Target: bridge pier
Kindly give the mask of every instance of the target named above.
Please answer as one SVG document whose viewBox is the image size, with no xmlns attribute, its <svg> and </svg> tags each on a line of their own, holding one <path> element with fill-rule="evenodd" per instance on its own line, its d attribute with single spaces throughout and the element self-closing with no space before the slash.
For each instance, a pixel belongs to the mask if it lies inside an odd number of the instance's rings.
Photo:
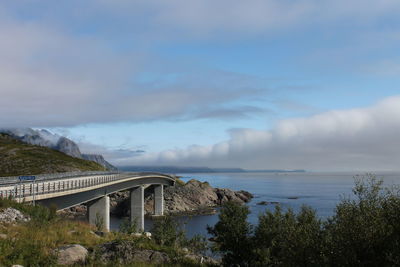
<svg viewBox="0 0 400 267">
<path fill-rule="evenodd" d="M 139 232 L 144 231 L 144 189 L 143 185 L 138 187 L 134 188 L 130 191 L 130 219 L 131 223 L 132 223 L 136 222 L 137 228 L 136 230 Z"/>
<path fill-rule="evenodd" d="M 103 197 L 95 200 L 87 204 L 87 212 L 88 220 L 90 224 L 98 226 L 102 226 L 102 230 L 107 231 L 111 230 L 110 229 L 110 200 L 108 196 Z"/>
<path fill-rule="evenodd" d="M 164 193 L 163 195 L 164 186 L 162 185 L 156 185 L 154 188 L 154 215 L 159 216 L 163 216 L 164 214 Z"/>
</svg>

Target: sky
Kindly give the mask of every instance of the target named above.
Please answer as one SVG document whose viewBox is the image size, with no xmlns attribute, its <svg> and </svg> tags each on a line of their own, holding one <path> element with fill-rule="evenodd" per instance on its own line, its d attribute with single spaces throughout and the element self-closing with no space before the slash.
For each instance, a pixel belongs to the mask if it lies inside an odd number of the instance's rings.
<svg viewBox="0 0 400 267">
<path fill-rule="evenodd" d="M 153 165 L 235 167 L 250 169 L 285 169 L 373 171 L 382 170 L 400 170 L 400 48 L 400 0 L 196 0 L 106 0 L 66 1 L 6 0 L 0 2 L 0 122 L 2 127 L 23 127 L 44 128 L 72 139 L 87 153 L 101 153 L 114 165 Z"/>
</svg>

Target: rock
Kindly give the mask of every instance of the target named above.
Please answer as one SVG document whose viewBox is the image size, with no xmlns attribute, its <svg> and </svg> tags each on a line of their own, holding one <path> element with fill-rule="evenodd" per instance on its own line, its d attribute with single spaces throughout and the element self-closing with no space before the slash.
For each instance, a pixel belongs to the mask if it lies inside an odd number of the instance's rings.
<svg viewBox="0 0 400 267">
<path fill-rule="evenodd" d="M 270 203 L 266 201 L 260 201 L 262 202 L 258 202 L 257 205 L 267 205 Z"/>
<path fill-rule="evenodd" d="M 6 239 L 9 237 L 5 234 L 0 234 L 0 239 Z"/>
<path fill-rule="evenodd" d="M 5 223 L 25 222 L 29 221 L 30 219 L 30 217 L 29 216 L 25 216 L 23 213 L 16 209 L 12 208 L 8 208 L 0 212 L 0 222 Z"/>
<path fill-rule="evenodd" d="M 149 232 L 144 232 L 144 236 L 147 238 L 151 239 L 152 234 Z"/>
<path fill-rule="evenodd" d="M 135 237 L 142 237 L 142 234 L 140 233 L 132 233 L 131 235 Z"/>
<path fill-rule="evenodd" d="M 189 251 L 188 248 L 184 247 L 186 248 L 182 248 L 182 252 L 186 254 L 190 252 Z"/>
<path fill-rule="evenodd" d="M 103 166 L 109 170 L 113 171 L 117 170 L 117 168 L 105 160 L 103 156 L 102 155 L 94 154 L 82 154 L 83 159 L 84 159 L 88 160 L 93 161 Z"/>
<path fill-rule="evenodd" d="M 85 262 L 86 258 L 88 254 L 88 250 L 82 246 L 77 244 L 73 244 L 75 245 L 70 245 L 61 247 L 57 249 L 57 263 L 60 265 L 71 265 L 77 263 Z"/>
<path fill-rule="evenodd" d="M 124 264 L 135 262 L 140 262 L 158 264 L 169 263 L 170 259 L 166 253 L 157 251 L 142 249 L 138 249 L 134 241 L 123 240 L 121 241 L 116 241 L 105 243 L 97 247 L 97 253 L 100 259 L 104 262 L 116 262 Z"/>
<path fill-rule="evenodd" d="M 292 197 L 288 197 L 288 199 L 294 200 L 300 198 L 296 196 L 290 196 Z"/>
<path fill-rule="evenodd" d="M 23 267 L 25 266 L 19 265 L 12 265 L 12 267 Z"/>
<path fill-rule="evenodd" d="M 60 137 L 57 143 L 54 148 L 55 149 L 57 150 L 73 157 L 80 158 L 82 158 L 82 155 L 78 146 L 78 145 L 69 139 L 64 137 Z"/>
<path fill-rule="evenodd" d="M 194 254 L 187 254 L 189 255 L 185 255 L 184 258 L 188 259 L 198 264 L 215 265 L 220 265 L 221 262 L 213 258 L 205 256 Z"/>
</svg>

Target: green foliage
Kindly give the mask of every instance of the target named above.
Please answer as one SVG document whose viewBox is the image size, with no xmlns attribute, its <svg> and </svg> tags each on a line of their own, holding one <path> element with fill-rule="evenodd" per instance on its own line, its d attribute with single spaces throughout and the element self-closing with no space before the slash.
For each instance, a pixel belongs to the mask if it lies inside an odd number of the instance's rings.
<svg viewBox="0 0 400 267">
<path fill-rule="evenodd" d="M 103 231 L 104 229 L 104 220 L 103 216 L 99 213 L 96 213 L 95 224 L 97 231 Z"/>
<path fill-rule="evenodd" d="M 369 174 L 362 177 L 355 177 L 354 196 L 345 198 L 338 204 L 332 217 L 323 222 L 317 218 L 315 211 L 307 207 L 303 207 L 297 215 L 290 209 L 284 212 L 278 206 L 273 213 L 269 211 L 261 215 L 253 233 L 246 221 L 248 212 L 247 208 L 233 203 L 227 204 L 222 208 L 219 220 L 215 227 L 209 229 L 210 233 L 214 236 L 215 248 L 222 253 L 224 265 L 229 266 L 235 265 L 244 266 L 400 266 L 400 191 L 398 187 L 382 188 L 382 180 L 378 180 L 375 176 Z"/>
<path fill-rule="evenodd" d="M 184 246 L 188 248 L 191 252 L 199 254 L 204 254 L 207 252 L 208 248 L 208 243 L 205 237 L 201 235 L 195 235 L 190 239 L 189 239 L 184 242 Z"/>
<path fill-rule="evenodd" d="M 179 246 L 185 242 L 185 234 L 178 222 L 177 222 L 170 216 L 164 216 L 156 220 L 151 231 L 152 235 L 157 244 L 164 246 L 171 246 L 175 247 Z"/>
<path fill-rule="evenodd" d="M 32 204 L 22 203 L 18 203 L 13 200 L 9 199 L 0 199 L 0 209 L 4 209 L 9 207 L 14 208 L 29 216 L 32 220 L 33 222 L 40 223 L 45 223 L 53 220 L 57 218 L 56 209 L 56 208 L 52 206 L 53 207 L 48 208 L 38 205 L 33 206 Z"/>
<path fill-rule="evenodd" d="M 244 266 L 248 265 L 251 259 L 251 249 L 252 243 L 250 237 L 252 230 L 250 225 L 247 221 L 247 217 L 249 213 L 249 210 L 247 206 L 241 205 L 234 202 L 226 202 L 220 211 L 218 223 L 213 227 L 208 227 L 208 232 L 214 237 L 215 245 L 213 249 L 221 252 L 224 256 L 223 258 L 224 264 L 229 266 L 237 264 Z"/>
<path fill-rule="evenodd" d="M 120 232 L 123 233 L 128 234 L 132 234 L 137 232 L 137 228 L 138 224 L 137 225 L 137 220 L 134 220 L 132 223 L 129 218 L 125 218 L 121 223 L 119 227 Z"/>
<path fill-rule="evenodd" d="M 254 251 L 253 265 L 258 266 L 321 266 L 323 259 L 320 254 L 323 239 L 322 226 L 321 221 L 317 219 L 315 211 L 308 207 L 303 206 L 300 212 L 296 214 L 290 209 L 284 213 L 278 205 L 273 213 L 269 211 L 259 217 L 259 223 L 256 228 L 253 240 L 255 246 Z"/>
<path fill-rule="evenodd" d="M 367 175 L 367 177 L 356 177 L 356 183 L 353 191 L 355 198 L 345 198 L 337 205 L 335 214 L 326 224 L 327 253 L 330 265 L 351 266 L 351 265 L 376 266 L 400 266 L 400 196 L 398 188 L 394 187 L 390 188 L 382 188 L 382 180 L 378 180 L 372 175 Z"/>
</svg>

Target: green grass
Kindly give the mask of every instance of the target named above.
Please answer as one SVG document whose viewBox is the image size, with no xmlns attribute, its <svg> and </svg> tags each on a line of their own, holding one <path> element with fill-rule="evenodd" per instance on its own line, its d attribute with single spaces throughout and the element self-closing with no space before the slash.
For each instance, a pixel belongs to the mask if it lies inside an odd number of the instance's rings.
<svg viewBox="0 0 400 267">
<path fill-rule="evenodd" d="M 174 246 L 161 246 L 154 241 L 143 237 L 138 237 L 120 232 L 110 232 L 103 236 L 94 235 L 95 227 L 85 222 L 68 220 L 56 214 L 55 211 L 39 205 L 33 206 L 27 203 L 18 203 L 12 200 L 6 199 L 0 199 L 0 211 L 10 207 L 17 209 L 32 218 L 29 222 L 23 222 L 15 224 L 8 224 L 0 223 L 0 233 L 7 236 L 0 238 L 0 266 L 11 266 L 14 264 L 19 264 L 26 267 L 57 267 L 57 259 L 54 252 L 60 246 L 72 244 L 80 244 L 89 250 L 89 256 L 85 264 L 76 264 L 72 266 L 103 267 L 158 266 L 153 264 L 133 262 L 131 263 L 121 264 L 117 262 L 102 262 L 97 255 L 97 247 L 101 244 L 112 241 L 123 242 L 133 242 L 135 249 L 146 249 L 165 252 L 174 262 L 162 266 L 183 266 L 187 267 L 200 265 L 183 258 L 183 255 L 180 249 Z"/>
<path fill-rule="evenodd" d="M 8 176 L 29 175 L 48 173 L 54 173 L 74 171 L 102 171 L 106 170 L 104 167 L 94 162 L 76 158 L 67 155 L 63 153 L 49 148 L 27 144 L 12 138 L 6 134 L 0 134 L 0 177 Z"/>
</svg>

